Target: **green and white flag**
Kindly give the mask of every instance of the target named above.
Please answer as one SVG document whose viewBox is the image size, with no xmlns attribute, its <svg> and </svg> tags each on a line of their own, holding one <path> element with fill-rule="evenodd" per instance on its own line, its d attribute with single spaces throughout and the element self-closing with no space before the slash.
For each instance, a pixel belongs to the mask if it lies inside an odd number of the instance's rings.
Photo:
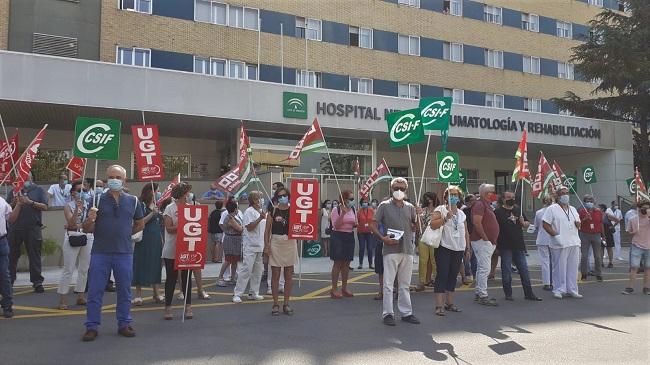
<svg viewBox="0 0 650 365">
<path fill-rule="evenodd" d="M 582 178 L 584 183 L 586 184 L 590 184 L 597 183 L 597 179 L 595 171 L 595 168 L 592 166 L 584 166 L 586 167 L 582 167 Z"/>
<path fill-rule="evenodd" d="M 115 160 L 119 159 L 120 138 L 121 122 L 117 120 L 82 117 L 77 117 L 75 127 L 75 135 L 73 153 L 75 157 L 90 158 L 100 160 Z"/>
<path fill-rule="evenodd" d="M 432 130 L 449 130 L 449 125 L 451 113 L 452 97 L 430 97 L 428 98 L 421 98 L 419 105 L 421 122 L 425 131 Z"/>
<path fill-rule="evenodd" d="M 390 140 L 390 146 L 395 147 L 408 145 L 425 141 L 424 129 L 420 119 L 420 109 L 418 108 L 408 110 L 395 112 L 386 115 L 389 136 Z"/>
<path fill-rule="evenodd" d="M 461 182 L 460 176 L 459 159 L 459 154 L 452 152 L 437 151 L 437 160 L 438 168 L 437 166 L 438 181 L 442 182 L 449 183 L 457 184 Z"/>
</svg>

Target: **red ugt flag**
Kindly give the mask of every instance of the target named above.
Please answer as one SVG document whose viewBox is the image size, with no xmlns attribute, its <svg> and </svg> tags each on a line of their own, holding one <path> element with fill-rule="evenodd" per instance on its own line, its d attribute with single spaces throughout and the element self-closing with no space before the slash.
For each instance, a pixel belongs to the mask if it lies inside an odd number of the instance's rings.
<svg viewBox="0 0 650 365">
<path fill-rule="evenodd" d="M 524 130 L 522 137 L 515 155 L 516 162 L 512 177 L 512 182 L 515 182 L 519 180 L 529 180 L 531 175 L 528 164 L 527 155 L 527 132 Z"/>
<path fill-rule="evenodd" d="M 251 154 L 250 141 L 242 124 L 241 128 L 240 141 L 239 162 L 237 166 L 218 178 L 216 182 L 219 187 L 231 194 L 237 192 L 239 187 L 245 182 L 251 173 L 251 167 L 249 155 L 250 152 Z"/>
<path fill-rule="evenodd" d="M 178 219 L 176 246 L 174 269 L 180 270 L 204 268 L 207 243 L 208 209 L 208 205 L 194 205 L 180 204 L 177 211 Z"/>
<path fill-rule="evenodd" d="M 159 207 L 162 203 L 164 201 L 167 199 L 171 198 L 172 191 L 173 187 L 179 184 L 181 180 L 181 179 L 180 172 L 170 183 L 165 191 L 161 196 L 156 203 Z"/>
<path fill-rule="evenodd" d="M 133 125 L 132 130 L 134 153 L 136 158 L 138 177 L 141 180 L 149 180 L 160 179 L 164 177 L 164 167 L 160 147 L 158 131 L 157 125 L 148 125 Z"/>
<path fill-rule="evenodd" d="M 73 156 L 69 161 L 66 167 L 72 174 L 72 180 L 76 180 L 82 178 L 86 162 L 86 158 L 84 158 Z"/>
<path fill-rule="evenodd" d="M 324 137 L 317 118 L 315 118 L 312 124 L 309 129 L 290 154 L 287 160 L 297 160 L 302 152 L 313 152 L 321 149 L 326 147 Z"/>
<path fill-rule="evenodd" d="M 17 193 L 23 188 L 25 182 L 28 178 L 31 171 L 32 166 L 37 154 L 40 146 L 45 135 L 45 130 L 47 127 L 47 123 L 38 133 L 34 139 L 27 148 L 19 160 L 17 165 L 18 175 L 14 183 L 14 187 L 13 191 Z"/>
<path fill-rule="evenodd" d="M 11 178 L 10 173 L 14 164 L 16 164 L 19 157 L 18 150 L 18 132 L 9 139 L 9 144 L 5 141 L 0 141 L 0 180 L 6 179 L 9 183 Z"/>
</svg>

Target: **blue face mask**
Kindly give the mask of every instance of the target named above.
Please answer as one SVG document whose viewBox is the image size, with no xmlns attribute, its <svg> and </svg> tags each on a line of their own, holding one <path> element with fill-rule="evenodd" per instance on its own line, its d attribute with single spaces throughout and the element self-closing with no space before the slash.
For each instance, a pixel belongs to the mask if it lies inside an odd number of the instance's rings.
<svg viewBox="0 0 650 365">
<path fill-rule="evenodd" d="M 80 199 L 85 200 L 87 200 L 89 197 L 89 193 L 84 191 L 83 190 L 80 194 Z"/>
<path fill-rule="evenodd" d="M 592 202 L 585 202 L 585 208 L 589 209 L 593 209 L 594 207 L 594 203 Z"/>
<path fill-rule="evenodd" d="M 332 208 L 332 204 L 329 204 L 329 203 L 325 205 L 326 209 L 331 209 Z"/>
<path fill-rule="evenodd" d="M 63 180 L 63 184 L 66 185 L 70 182 L 67 180 Z"/>
<path fill-rule="evenodd" d="M 563 195 L 559 197 L 559 203 L 564 205 L 568 205 L 570 201 L 570 199 L 569 195 Z"/>
<path fill-rule="evenodd" d="M 369 206 L 367 202 L 363 202 L 362 204 L 362 208 L 368 208 L 368 206 Z"/>
<path fill-rule="evenodd" d="M 459 201 L 459 197 L 457 196 L 452 195 L 449 197 L 449 201 L 451 205 L 457 205 Z"/>
<path fill-rule="evenodd" d="M 103 188 L 99 187 L 98 186 L 95 190 L 95 194 L 102 194 L 103 192 Z"/>
<path fill-rule="evenodd" d="M 155 195 L 155 201 L 161 200 L 159 199 L 162 197 L 162 193 L 158 192 L 156 192 Z"/>
<path fill-rule="evenodd" d="M 278 202 L 285 205 L 289 203 L 289 197 L 287 196 L 282 196 L 278 198 Z"/>
<path fill-rule="evenodd" d="M 355 203 L 354 200 L 348 200 L 348 207 L 353 208 L 355 207 Z"/>
<path fill-rule="evenodd" d="M 31 182 L 33 181 L 28 180 L 24 182 L 24 188 L 26 188 L 26 189 L 31 187 L 33 183 Z"/>
<path fill-rule="evenodd" d="M 108 179 L 107 185 L 110 190 L 113 191 L 121 191 L 123 188 L 123 181 L 119 179 Z"/>
</svg>

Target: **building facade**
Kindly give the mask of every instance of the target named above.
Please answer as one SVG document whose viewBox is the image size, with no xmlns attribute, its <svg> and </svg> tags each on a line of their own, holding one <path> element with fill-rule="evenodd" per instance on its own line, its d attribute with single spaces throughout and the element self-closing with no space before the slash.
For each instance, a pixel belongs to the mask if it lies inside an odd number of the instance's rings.
<svg viewBox="0 0 650 365">
<path fill-rule="evenodd" d="M 591 37 L 588 22 L 605 7 L 624 12 L 624 6 L 613 0 L 486 1 L 454 0 L 275 0 L 212 1 L 200 0 L 0 0 L 0 48 L 10 51 L 0 53 L 0 109 L 7 124 L 31 134 L 46 121 L 51 128 L 42 149 L 69 150 L 76 116 L 115 117 L 126 126 L 146 121 L 160 126 L 162 148 L 170 163 L 181 164 L 184 177 L 209 182 L 235 162 L 238 127 L 242 121 L 250 131 L 256 161 L 262 170 L 296 175 L 329 173 L 324 154 L 305 155 L 297 166 L 282 161 L 315 117 L 319 118 L 339 173 L 351 174 L 351 155 L 360 158 L 363 174 L 368 174 L 381 158 L 385 158 L 395 174 L 421 177 L 425 146 L 414 146 L 412 168 L 404 149 L 390 149 L 386 133 L 385 111 L 414 108 L 421 97 L 450 96 L 454 101 L 448 149 L 459 153 L 473 191 L 480 182 L 496 183 L 500 191 L 510 188 L 514 152 L 523 129 L 529 132 L 529 163 L 535 171 L 539 150 L 562 166 L 566 173 L 577 175 L 584 164 L 597 166 L 598 185 L 577 187 L 580 193 L 593 190 L 603 202 L 629 196 L 624 180 L 632 175 L 632 147 L 631 126 L 622 123 L 569 116 L 550 101 L 570 90 L 581 96 L 589 95 L 599 80 L 585 80 L 570 64 L 571 48 Z M 296 118 L 283 115 L 283 93 L 296 92 L 306 99 L 307 116 Z M 432 153 L 441 148 L 439 138 L 433 138 L 425 172 L 427 189 L 441 189 L 435 182 L 435 162 Z M 121 163 L 133 167 L 129 133 L 123 136 Z M 327 188 L 325 193 L 333 198 L 334 188 Z M 526 208 L 532 210 L 535 204 L 530 198 Z"/>
</svg>

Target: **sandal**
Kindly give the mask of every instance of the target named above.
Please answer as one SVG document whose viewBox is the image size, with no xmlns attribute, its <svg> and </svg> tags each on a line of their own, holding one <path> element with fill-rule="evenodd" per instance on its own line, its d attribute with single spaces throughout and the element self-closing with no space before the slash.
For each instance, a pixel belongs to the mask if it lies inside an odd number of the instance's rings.
<svg viewBox="0 0 650 365">
<path fill-rule="evenodd" d="M 141 297 L 137 297 L 132 300 L 132 304 L 134 304 L 136 306 L 142 306 L 143 304 L 143 299 Z"/>
<path fill-rule="evenodd" d="M 293 315 L 293 309 L 289 306 L 291 305 L 285 304 L 287 305 L 283 305 L 283 313 L 286 315 Z"/>
<path fill-rule="evenodd" d="M 198 293 L 198 299 L 205 300 L 209 300 L 211 298 L 209 294 L 204 290 L 202 290 L 202 291 Z"/>
<path fill-rule="evenodd" d="M 164 303 L 164 296 L 158 295 L 159 296 L 154 296 L 152 297 L 154 302 L 158 304 L 160 304 Z"/>
<path fill-rule="evenodd" d="M 442 306 L 436 306 L 435 309 L 435 314 L 438 316 L 445 316 L 444 309 Z"/>
<path fill-rule="evenodd" d="M 430 287 L 434 287 L 434 280 L 432 280 L 428 282 L 425 286 Z"/>
<path fill-rule="evenodd" d="M 454 304 L 445 304 L 445 309 L 446 311 L 455 312 L 462 312 L 462 310 Z"/>
<path fill-rule="evenodd" d="M 164 316 L 164 320 L 173 320 L 173 314 L 171 313 L 165 313 Z"/>
<path fill-rule="evenodd" d="M 58 309 L 61 310 L 68 310 L 68 308 L 67 304 L 61 304 L 63 303 L 59 304 Z"/>
<path fill-rule="evenodd" d="M 193 312 L 189 311 L 191 312 L 186 312 L 185 317 L 185 319 L 193 319 Z"/>
<path fill-rule="evenodd" d="M 276 304 L 272 306 L 272 313 L 271 311 L 272 316 L 279 316 L 279 305 Z"/>
</svg>

